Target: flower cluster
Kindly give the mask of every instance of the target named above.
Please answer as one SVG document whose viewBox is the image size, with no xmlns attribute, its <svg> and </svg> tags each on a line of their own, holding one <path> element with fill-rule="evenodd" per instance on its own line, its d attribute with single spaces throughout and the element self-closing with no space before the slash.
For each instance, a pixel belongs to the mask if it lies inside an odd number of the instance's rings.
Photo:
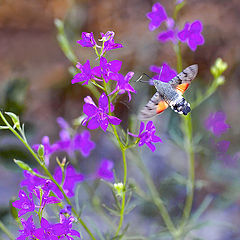
<svg viewBox="0 0 240 240">
<path fill-rule="evenodd" d="M 149 30 L 152 31 L 159 27 L 164 22 L 166 25 L 166 31 L 161 32 L 158 36 L 158 40 L 162 42 L 171 41 L 176 45 L 179 41 L 183 42 L 187 42 L 188 45 L 191 50 L 194 51 L 196 50 L 198 45 L 203 45 L 204 43 L 204 39 L 201 33 L 203 28 L 201 21 L 197 20 L 191 23 L 187 22 L 182 30 L 178 30 L 178 26 L 177 28 L 175 21 L 172 18 L 168 17 L 166 12 L 163 6 L 158 2 L 154 4 L 152 8 L 152 12 L 147 13 L 147 17 L 150 21 L 149 26 Z"/>
</svg>

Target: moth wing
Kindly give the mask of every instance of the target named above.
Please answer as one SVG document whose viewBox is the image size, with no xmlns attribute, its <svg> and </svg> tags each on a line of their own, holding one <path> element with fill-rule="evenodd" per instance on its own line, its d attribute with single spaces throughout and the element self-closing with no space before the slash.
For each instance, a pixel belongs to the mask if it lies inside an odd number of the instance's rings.
<svg viewBox="0 0 240 240">
<path fill-rule="evenodd" d="M 196 77 L 198 70 L 198 65 L 196 64 L 190 66 L 185 69 L 175 77 L 169 81 L 169 83 L 173 88 L 177 90 L 178 93 L 183 94 L 187 89 L 192 80 Z"/>
<path fill-rule="evenodd" d="M 165 102 L 163 98 L 160 94 L 159 92 L 156 92 L 150 100 L 146 105 L 140 112 L 138 117 L 140 120 L 144 120 L 153 117 L 158 114 L 164 111 L 169 105 Z"/>
</svg>

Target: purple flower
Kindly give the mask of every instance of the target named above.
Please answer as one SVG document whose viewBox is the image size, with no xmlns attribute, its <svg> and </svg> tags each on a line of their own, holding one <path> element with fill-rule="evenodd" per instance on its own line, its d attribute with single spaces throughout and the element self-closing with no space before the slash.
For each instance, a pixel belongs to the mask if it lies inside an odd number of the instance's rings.
<svg viewBox="0 0 240 240">
<path fill-rule="evenodd" d="M 54 228 L 54 224 L 50 224 L 45 218 L 42 218 L 41 221 L 41 228 L 39 228 L 35 230 L 34 235 L 37 239 L 50 240 L 56 240 L 60 239 L 57 237 L 61 234 L 56 233 L 53 228 Z"/>
<path fill-rule="evenodd" d="M 115 89 L 112 93 L 108 94 L 110 95 L 118 91 L 118 94 L 122 94 L 126 92 L 127 92 L 129 97 L 129 101 L 131 100 L 131 96 L 130 92 L 136 93 L 136 92 L 133 88 L 129 83 L 130 79 L 133 77 L 134 73 L 135 72 L 128 72 L 126 76 L 125 77 L 121 74 L 118 74 L 116 79 L 117 81 L 117 85 Z M 115 80 L 115 78 L 112 79 Z"/>
<path fill-rule="evenodd" d="M 183 42 L 187 42 L 189 47 L 192 51 L 194 51 L 196 50 L 198 45 L 203 45 L 204 43 L 204 39 L 201 33 L 203 28 L 201 21 L 197 20 L 191 24 L 187 22 L 185 25 L 183 30 L 178 33 L 178 38 Z"/>
<path fill-rule="evenodd" d="M 115 33 L 113 31 L 109 31 L 105 34 L 101 33 L 102 40 L 101 38 L 99 41 L 104 41 L 104 43 L 103 50 L 101 55 L 102 57 L 104 53 L 113 49 L 120 48 L 124 47 L 123 46 L 122 44 L 116 43 L 114 41 L 114 37 Z"/>
<path fill-rule="evenodd" d="M 215 136 L 219 137 L 224 133 L 225 133 L 230 126 L 229 125 L 225 123 L 226 117 L 225 113 L 221 112 L 217 112 L 215 113 L 211 113 L 207 119 L 206 118 L 205 125 L 206 129 L 212 132 Z"/>
<path fill-rule="evenodd" d="M 32 237 L 33 235 L 33 234 L 35 230 L 35 226 L 33 220 L 33 216 L 31 215 L 27 220 L 27 222 L 25 219 L 21 218 L 21 222 L 23 227 L 23 230 L 19 230 L 20 234 L 21 235 L 17 238 L 15 239 L 20 240 L 24 240 L 28 238 L 29 237 L 31 237 L 31 238 L 28 239 L 32 239 L 30 240 L 36 239 Z"/>
<path fill-rule="evenodd" d="M 79 150 L 84 157 L 88 157 L 91 151 L 95 148 L 95 144 L 94 142 L 90 140 L 90 135 L 89 131 L 85 130 L 80 134 L 77 134 L 74 138 L 73 143 L 74 141 L 74 148 L 75 150 Z"/>
<path fill-rule="evenodd" d="M 29 198 L 27 195 L 23 190 L 20 190 L 19 193 L 19 200 L 17 200 L 12 203 L 13 207 L 20 209 L 20 211 L 18 213 L 18 217 L 19 217 L 27 213 L 28 212 L 33 212 L 35 209 L 35 207 L 32 196 L 32 193 L 29 193 Z"/>
<path fill-rule="evenodd" d="M 81 72 L 82 73 L 77 73 L 74 77 L 71 82 L 72 84 L 80 82 L 84 85 L 88 84 L 89 80 L 93 80 L 92 79 L 100 81 L 99 79 L 95 78 L 93 73 L 93 69 L 91 69 L 90 62 L 88 59 L 84 65 L 78 62 L 76 66 Z"/>
<path fill-rule="evenodd" d="M 107 83 L 111 78 L 113 76 L 121 69 L 121 65 L 122 65 L 121 61 L 117 60 L 112 60 L 114 61 L 107 62 L 107 59 L 103 57 L 101 57 L 100 60 L 100 66 L 97 66 L 92 69 L 93 74 L 99 78 L 103 78 Z"/>
<path fill-rule="evenodd" d="M 149 30 L 152 31 L 159 27 L 163 21 L 165 21 L 167 19 L 167 15 L 165 10 L 163 6 L 158 2 L 152 6 L 152 12 L 147 13 L 146 15 L 147 17 L 150 21 L 149 26 Z"/>
<path fill-rule="evenodd" d="M 169 65 L 167 63 L 163 63 L 161 67 L 159 67 L 155 65 L 151 65 L 150 67 L 150 71 L 157 73 L 158 74 L 154 76 L 153 79 L 159 80 L 163 82 L 168 82 L 174 77 L 178 74 L 177 73 L 174 69 L 171 69 Z"/>
<path fill-rule="evenodd" d="M 84 176 L 81 174 L 76 172 L 73 166 L 69 165 L 68 165 L 66 169 L 65 178 L 65 180 L 63 184 L 63 188 L 65 192 L 68 197 L 73 197 L 74 195 L 74 188 L 77 182 L 81 182 L 84 180 Z M 59 184 L 61 184 L 62 180 L 62 171 L 60 167 L 57 167 L 54 174 L 54 177 Z M 60 191 L 56 186 L 54 190 L 53 190 L 58 196 L 58 197 L 62 199 L 62 195 Z"/>
<path fill-rule="evenodd" d="M 82 121 L 82 125 L 86 126 L 87 120 L 88 122 L 87 127 L 90 129 L 95 129 L 99 127 L 99 126 L 105 131 L 107 130 L 109 122 L 114 125 L 119 125 L 121 121 L 121 120 L 116 117 L 107 115 L 109 112 L 108 99 L 105 93 L 104 93 L 100 96 L 99 101 L 99 106 L 98 108 L 89 96 L 84 99 L 85 103 L 83 106 L 83 112 L 88 116 Z M 113 105 L 111 106 L 111 113 L 114 109 Z"/>
<path fill-rule="evenodd" d="M 218 152 L 222 153 L 226 153 L 229 147 L 230 143 L 229 141 L 223 140 L 221 141 L 220 141 L 216 143 L 216 147 L 218 151 Z"/>
<path fill-rule="evenodd" d="M 173 19 L 171 18 L 167 18 L 166 22 L 167 28 L 167 30 L 162 32 L 158 35 L 158 40 L 164 43 L 170 40 L 175 44 L 177 43 L 177 37 L 178 31 L 176 27 L 175 28 L 175 23 Z"/>
<path fill-rule="evenodd" d="M 86 130 L 81 133 L 82 134 L 77 134 L 72 138 L 69 132 L 71 130 L 68 124 L 63 118 L 59 117 L 58 119 L 57 117 L 57 121 L 61 128 L 62 128 L 59 135 L 60 136 L 60 140 L 56 143 L 58 146 L 58 150 L 61 151 L 66 151 L 71 157 L 74 153 L 74 151 L 80 151 L 84 157 L 85 157 L 89 156 L 90 152 L 95 148 L 95 144 L 94 142 L 90 140 L 90 133 Z"/>
<path fill-rule="evenodd" d="M 73 216 L 68 217 L 70 218 L 66 218 L 66 217 L 61 220 L 60 223 L 55 224 L 53 227 L 53 231 L 54 231 L 56 235 L 60 236 L 60 239 L 65 239 L 65 237 L 69 240 L 75 240 L 70 236 L 78 236 L 76 237 L 80 238 L 80 233 L 77 231 L 72 229 L 72 224 L 74 220 L 75 220 Z"/>
<path fill-rule="evenodd" d="M 45 162 L 47 166 L 49 165 L 49 161 L 51 154 L 52 154 L 57 150 L 57 146 L 56 144 L 52 144 L 51 146 L 49 139 L 49 137 L 48 136 L 44 136 L 42 139 L 42 144 L 44 147 L 44 154 Z M 36 151 L 38 151 L 38 149 L 40 145 L 41 144 L 36 144 L 31 147 Z"/>
<path fill-rule="evenodd" d="M 82 32 L 82 39 L 78 40 L 77 43 L 81 45 L 83 47 L 93 47 L 97 44 L 96 43 L 94 39 L 93 33 Z"/>
<path fill-rule="evenodd" d="M 47 180 L 45 184 L 42 188 L 41 190 L 38 188 L 34 190 L 35 194 L 40 201 L 41 203 L 41 209 L 43 209 L 46 205 L 51 204 L 55 204 L 61 202 L 57 197 L 51 196 L 50 195 L 50 189 L 51 191 L 54 187 L 53 181 Z"/>
<path fill-rule="evenodd" d="M 145 144 L 150 148 L 153 153 L 156 149 L 152 142 L 162 142 L 162 141 L 159 136 L 154 135 L 156 130 L 156 129 L 152 121 L 149 121 L 146 126 L 145 132 L 144 129 L 145 127 L 144 122 L 141 122 L 140 127 L 139 134 L 137 135 L 131 134 L 133 133 L 127 133 L 130 135 L 134 137 L 140 138 L 140 140 L 138 146 L 143 146 Z"/>
<path fill-rule="evenodd" d="M 27 171 L 23 171 L 23 172 L 25 179 L 21 181 L 20 186 L 22 187 L 26 186 L 29 192 L 33 192 L 33 190 L 37 187 L 45 184 L 46 182 L 46 180 L 42 178 L 36 176 L 32 174 Z M 34 172 L 39 173 L 37 169 L 33 169 Z"/>
<path fill-rule="evenodd" d="M 105 159 L 104 158 L 101 162 L 96 174 L 97 179 L 98 178 L 101 178 L 105 180 L 110 181 L 114 179 L 114 175 L 112 170 L 114 165 L 112 161 Z"/>
</svg>

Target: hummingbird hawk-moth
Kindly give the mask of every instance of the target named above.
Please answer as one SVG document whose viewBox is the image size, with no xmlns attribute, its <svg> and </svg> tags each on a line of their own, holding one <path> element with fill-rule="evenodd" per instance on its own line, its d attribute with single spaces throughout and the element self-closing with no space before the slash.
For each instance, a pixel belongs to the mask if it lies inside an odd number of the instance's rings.
<svg viewBox="0 0 240 240">
<path fill-rule="evenodd" d="M 157 91 L 146 105 L 140 112 L 139 119 L 144 120 L 152 117 L 156 115 L 161 113 L 170 106 L 173 110 L 179 114 L 187 115 L 191 111 L 190 104 L 184 99 L 182 95 L 187 89 L 192 80 L 196 77 L 198 70 L 198 66 L 199 65 L 195 64 L 190 66 L 185 69 L 180 73 L 169 81 L 168 83 L 157 80 L 153 80 L 154 85 Z"/>
</svg>

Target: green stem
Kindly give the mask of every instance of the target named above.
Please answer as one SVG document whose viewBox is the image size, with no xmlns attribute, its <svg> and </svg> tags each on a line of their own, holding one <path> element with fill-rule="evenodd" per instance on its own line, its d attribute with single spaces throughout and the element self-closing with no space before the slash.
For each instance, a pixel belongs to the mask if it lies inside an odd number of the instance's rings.
<svg viewBox="0 0 240 240">
<path fill-rule="evenodd" d="M 174 48 L 177 58 L 177 70 L 179 74 L 182 70 L 183 69 L 182 64 L 181 48 L 181 43 L 179 40 L 178 42 L 175 46 L 174 44 Z"/>
<path fill-rule="evenodd" d="M 189 171 L 187 185 L 187 196 L 183 212 L 182 218 L 180 222 L 180 230 L 188 220 L 191 212 L 194 194 L 195 178 L 195 165 L 194 152 L 192 140 L 192 121 L 191 114 L 186 115 L 188 116 L 183 117 L 183 120 L 185 132 L 185 140 L 186 148 L 188 155 L 188 159 Z"/>
<path fill-rule="evenodd" d="M 1 220 L 0 221 L 0 229 L 7 235 L 10 240 L 15 240 L 15 238 L 11 233 L 5 226 Z"/>
<path fill-rule="evenodd" d="M 151 195 L 152 199 L 152 200 L 158 209 L 161 215 L 164 222 L 172 236 L 176 239 L 177 239 L 176 229 L 162 200 L 159 196 L 158 192 L 154 183 L 146 167 L 143 163 L 140 156 L 136 157 L 136 155 L 138 155 L 137 151 L 134 155 L 133 159 L 134 159 L 138 167 L 142 172 L 147 185 Z"/>
<path fill-rule="evenodd" d="M 95 238 L 84 222 L 78 215 L 70 200 L 65 193 L 61 185 L 59 185 L 57 181 L 54 179 L 52 175 L 49 171 L 45 165 L 39 158 L 26 141 L 18 134 L 16 130 L 11 127 L 13 126 L 11 126 L 3 115 L 1 111 L 0 114 L 0 116 L 6 125 L 13 134 L 23 143 L 32 155 L 43 169 L 46 174 L 49 178 L 59 189 L 63 195 L 68 204 L 72 206 L 72 211 L 86 231 L 92 239 L 92 240 L 96 240 Z"/>
</svg>

